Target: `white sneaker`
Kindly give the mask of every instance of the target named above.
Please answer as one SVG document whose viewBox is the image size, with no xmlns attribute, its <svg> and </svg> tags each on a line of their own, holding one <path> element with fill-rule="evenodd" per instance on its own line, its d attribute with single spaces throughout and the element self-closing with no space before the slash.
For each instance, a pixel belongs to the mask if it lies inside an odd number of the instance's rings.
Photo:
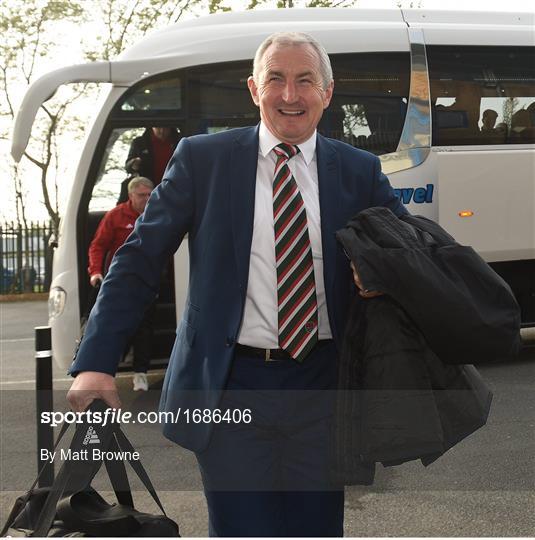
<svg viewBox="0 0 535 540">
<path fill-rule="evenodd" d="M 138 372 L 140 373 L 135 373 L 133 379 L 133 390 L 136 391 L 148 391 L 148 381 L 146 373 Z"/>
</svg>

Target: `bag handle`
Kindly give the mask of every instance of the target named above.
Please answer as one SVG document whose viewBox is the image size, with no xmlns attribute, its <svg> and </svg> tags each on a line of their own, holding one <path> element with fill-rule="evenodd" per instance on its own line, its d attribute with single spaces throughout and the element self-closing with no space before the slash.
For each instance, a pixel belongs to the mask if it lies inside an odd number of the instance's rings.
<svg viewBox="0 0 535 540">
<path fill-rule="evenodd" d="M 127 457 L 128 461 L 147 490 L 151 495 L 153 499 L 161 510 L 163 515 L 167 517 L 167 515 L 152 483 L 146 471 L 140 461 Z M 125 451 L 127 456 L 129 456 L 136 451 L 120 427 L 114 433 L 122 450 Z"/>
<path fill-rule="evenodd" d="M 104 460 L 105 466 L 118 502 L 122 505 L 128 506 L 134 508 L 133 498 L 124 461 L 122 460 Z M 116 451 L 120 449 L 117 442 L 115 432 L 110 445 L 109 450 Z"/>
<path fill-rule="evenodd" d="M 44 471 L 47 464 L 45 463 L 41 468 L 35 480 L 26 495 L 24 502 L 28 502 L 27 501 L 33 493 L 38 482 Z M 53 452 L 55 452 L 61 440 L 66 432 L 71 425 L 65 422 L 62 425 L 59 433 L 53 448 Z"/>
<path fill-rule="evenodd" d="M 50 529 L 56 515 L 58 502 L 63 495 L 65 491 L 75 492 L 86 488 L 90 483 L 100 468 L 103 463 L 87 462 L 74 462 L 70 460 L 66 460 L 62 465 L 58 474 L 52 486 L 41 511 L 33 532 L 31 536 L 41 537 L 45 537 Z M 88 424 L 80 423 L 76 427 L 69 449 L 74 451 L 78 451 L 82 448 L 83 440 L 86 435 Z M 105 442 L 105 439 L 111 440 L 113 436 L 113 426 L 110 425 L 106 430 L 101 430 L 100 436 Z M 87 410 L 91 410 L 95 411 L 101 409 L 107 405 L 102 401 L 98 400 L 91 403 Z"/>
</svg>

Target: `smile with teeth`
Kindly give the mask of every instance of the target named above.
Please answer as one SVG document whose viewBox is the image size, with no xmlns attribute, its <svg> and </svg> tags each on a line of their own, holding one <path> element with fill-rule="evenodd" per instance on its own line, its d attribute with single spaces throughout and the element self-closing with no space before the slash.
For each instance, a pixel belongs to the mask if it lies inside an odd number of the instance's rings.
<svg viewBox="0 0 535 540">
<path fill-rule="evenodd" d="M 295 110 L 279 109 L 279 112 L 284 115 L 298 116 L 304 114 L 305 111 L 303 110 Z"/>
</svg>

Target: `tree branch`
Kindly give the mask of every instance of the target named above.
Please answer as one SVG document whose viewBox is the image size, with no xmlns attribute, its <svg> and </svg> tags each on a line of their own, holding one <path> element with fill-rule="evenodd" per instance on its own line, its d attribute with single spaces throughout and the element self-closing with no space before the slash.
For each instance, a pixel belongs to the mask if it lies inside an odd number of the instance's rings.
<svg viewBox="0 0 535 540">
<path fill-rule="evenodd" d="M 134 13 L 137 13 L 137 9 L 139 5 L 140 1 L 136 0 L 136 1 L 130 12 L 130 13 L 126 20 L 124 24 L 117 43 L 115 47 L 115 55 L 119 54 L 122 50 L 123 46 L 124 38 L 129 27 L 133 19 Z"/>
<path fill-rule="evenodd" d="M 4 66 L 2 66 L 1 69 L 3 73 L 3 89 L 6 100 L 7 105 L 8 103 L 9 114 L 13 119 L 14 117 L 14 111 L 10 97 L 8 89 L 7 72 L 7 68 Z"/>
<path fill-rule="evenodd" d="M 35 59 L 37 55 L 37 51 L 40 44 L 41 35 L 41 31 L 44 20 L 45 15 L 44 14 L 46 8 L 42 8 L 41 12 L 41 16 L 38 21 L 37 27 L 36 38 L 34 44 L 33 51 L 31 55 L 31 61 L 30 70 L 26 77 L 27 82 L 29 83 L 32 77 L 35 66 Z"/>
<path fill-rule="evenodd" d="M 43 169 L 44 165 L 44 164 L 32 156 L 26 151 L 23 154 L 29 161 L 38 167 L 38 168 Z"/>
</svg>

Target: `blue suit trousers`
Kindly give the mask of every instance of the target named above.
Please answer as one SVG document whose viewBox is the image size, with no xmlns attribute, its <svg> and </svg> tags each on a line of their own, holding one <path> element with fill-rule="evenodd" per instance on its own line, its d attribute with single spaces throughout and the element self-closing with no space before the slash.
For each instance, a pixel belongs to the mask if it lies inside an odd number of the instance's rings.
<svg viewBox="0 0 535 540">
<path fill-rule="evenodd" d="M 302 364 L 289 360 L 266 361 L 260 358 L 241 355 L 235 356 L 220 407 L 221 411 L 250 411 L 251 422 L 221 422 L 215 426 L 208 448 L 197 455 L 203 480 L 209 513 L 210 536 L 294 537 L 343 536 L 343 516 L 344 496 L 343 489 L 331 483 L 329 475 L 329 460 L 337 374 L 337 351 L 332 341 L 319 343 Z"/>
</svg>

